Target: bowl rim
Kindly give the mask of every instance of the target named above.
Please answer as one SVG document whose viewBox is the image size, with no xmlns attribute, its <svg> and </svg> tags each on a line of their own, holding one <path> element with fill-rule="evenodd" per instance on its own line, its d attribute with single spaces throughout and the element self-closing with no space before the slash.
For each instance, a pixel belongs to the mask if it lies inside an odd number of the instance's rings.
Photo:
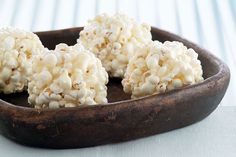
<svg viewBox="0 0 236 157">
<path fill-rule="evenodd" d="M 108 108 L 112 108 L 116 106 L 122 107 L 127 107 L 127 106 L 139 104 L 139 102 L 148 101 L 146 100 L 153 101 L 157 99 L 161 100 L 166 97 L 172 96 L 177 94 L 186 96 L 186 92 L 190 95 L 188 96 L 193 95 L 190 91 L 191 89 L 195 88 L 196 92 L 203 88 L 208 88 L 208 83 L 213 83 L 214 85 L 215 80 L 217 80 L 221 79 L 224 75 L 228 74 L 230 78 L 230 71 L 227 65 L 222 61 L 214 55 L 207 50 L 202 48 L 196 44 L 192 42 L 185 39 L 184 38 L 172 33 L 155 27 L 151 27 L 151 31 L 160 33 L 165 34 L 166 37 L 169 38 L 173 39 L 177 41 L 183 42 L 185 46 L 193 48 L 197 53 L 206 56 L 207 60 L 212 60 L 215 65 L 218 65 L 217 73 L 216 73 L 209 77 L 203 80 L 202 82 L 191 85 L 190 85 L 169 91 L 159 94 L 155 94 L 142 97 L 135 99 L 131 99 L 118 101 L 104 104 L 88 105 L 83 105 L 75 107 L 69 108 L 64 108 L 50 109 L 52 108 L 38 109 L 34 108 L 15 105 L 4 100 L 0 99 L 0 107 L 7 109 L 22 111 L 27 112 L 47 113 L 49 112 L 72 111 L 76 110 L 89 109 Z M 36 34 L 53 33 L 59 32 L 62 31 L 79 30 L 83 28 L 84 27 L 73 27 L 71 28 L 54 30 L 50 31 L 36 32 Z M 181 97 L 177 97 L 177 102 L 179 98 Z"/>
</svg>

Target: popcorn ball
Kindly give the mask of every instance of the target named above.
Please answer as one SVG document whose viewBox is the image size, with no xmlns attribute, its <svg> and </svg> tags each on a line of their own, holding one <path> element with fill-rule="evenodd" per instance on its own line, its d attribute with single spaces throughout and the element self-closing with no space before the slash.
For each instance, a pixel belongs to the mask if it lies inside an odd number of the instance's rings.
<svg viewBox="0 0 236 157">
<path fill-rule="evenodd" d="M 91 19 L 88 23 L 80 33 L 80 37 L 77 42 L 81 42 L 86 48 L 90 50 L 101 60 L 103 65 L 108 72 L 111 77 L 119 77 L 123 78 L 129 59 L 135 54 L 137 50 L 141 48 L 147 43 L 151 40 L 150 26 L 143 24 L 138 24 L 133 20 L 122 14 L 116 14 L 113 16 L 109 16 L 106 14 L 96 16 L 92 21 Z"/>
<path fill-rule="evenodd" d="M 189 49 L 181 43 L 176 41 L 171 42 L 167 41 L 163 43 L 157 41 L 153 41 L 155 42 L 151 42 L 146 46 L 137 54 L 131 59 L 129 63 L 123 80 L 122 81 L 123 88 L 126 93 L 132 93 L 132 98 L 136 98 L 157 93 L 161 93 L 184 86 L 194 84 L 203 81 L 202 73 L 203 73 L 200 60 L 198 60 L 198 55 L 193 49 Z"/>
<path fill-rule="evenodd" d="M 16 92 L 19 92 L 25 89 L 25 86 L 27 86 L 27 79 L 30 74 L 32 65 L 32 57 L 35 55 L 39 54 L 42 49 L 44 48 L 42 44 L 37 35 L 33 34 L 34 33 L 24 31 L 19 29 L 12 28 L 8 27 L 10 28 L 6 28 L 0 29 L 0 92 L 3 92 L 4 94 L 8 94 Z"/>
<path fill-rule="evenodd" d="M 28 86 L 28 90 L 29 96 L 28 100 L 30 104 L 34 105 L 35 108 L 52 108 L 69 107 L 73 107 L 81 105 L 91 105 L 99 103 L 107 103 L 107 89 L 106 85 L 108 82 L 108 74 L 102 66 L 101 62 L 94 54 L 87 50 L 81 45 L 77 44 L 74 46 L 69 46 L 65 44 L 60 44 L 56 46 L 55 50 L 47 50 L 40 55 L 34 58 L 33 63 L 33 74 L 31 78 Z"/>
</svg>

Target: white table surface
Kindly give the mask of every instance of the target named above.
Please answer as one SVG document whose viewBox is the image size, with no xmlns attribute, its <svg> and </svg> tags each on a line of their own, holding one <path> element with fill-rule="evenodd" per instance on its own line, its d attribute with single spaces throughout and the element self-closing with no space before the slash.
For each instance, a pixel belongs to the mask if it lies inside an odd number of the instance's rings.
<svg viewBox="0 0 236 157">
<path fill-rule="evenodd" d="M 227 92 L 218 109 L 207 118 L 196 124 L 180 129 L 162 134 L 124 143 L 114 144 L 82 149 L 56 150 L 41 149 L 28 147 L 17 144 L 7 139 L 0 135 L 0 157 L 46 157 L 63 156 L 67 157 L 82 156 L 101 157 L 144 156 L 189 157 L 194 156 L 198 157 L 203 156 L 219 156 L 236 157 L 236 99 L 235 95 L 236 91 L 236 62 L 236 49 L 235 45 L 236 39 L 236 0 L 0 0 L 0 27 L 9 26 L 17 27 L 31 31 L 39 31 L 64 28 L 78 26 L 83 26 L 88 19 L 90 19 L 96 15 L 104 12 L 109 13 L 114 13 L 119 11 L 127 14 L 140 22 L 145 22 L 157 27 L 176 33 L 198 44 L 207 49 L 227 63 L 231 71 L 231 81 Z"/>
</svg>

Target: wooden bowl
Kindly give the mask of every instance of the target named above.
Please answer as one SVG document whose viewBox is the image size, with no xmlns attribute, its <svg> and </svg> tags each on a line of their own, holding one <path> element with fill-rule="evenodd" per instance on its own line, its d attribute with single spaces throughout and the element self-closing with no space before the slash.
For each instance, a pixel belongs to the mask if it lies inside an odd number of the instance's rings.
<svg viewBox="0 0 236 157">
<path fill-rule="evenodd" d="M 72 108 L 50 109 L 39 110 L 30 107 L 27 101 L 27 92 L 8 95 L 0 95 L 0 130 L 3 135 L 17 142 L 32 146 L 52 148 L 72 148 L 85 147 L 124 141 L 152 135 L 183 127 L 194 123 L 201 120 L 210 114 L 218 105 L 222 99 L 228 86 L 230 78 L 229 68 L 220 60 L 205 50 L 190 42 L 178 36 L 156 28 L 152 28 L 152 32 L 153 38 L 162 41 L 170 40 L 171 41 L 175 40 L 183 42 L 186 46 L 194 49 L 199 55 L 203 67 L 205 80 L 201 83 L 189 86 L 162 94 L 149 96 L 134 100 L 130 100 L 130 96 L 124 93 L 119 79 L 110 79 L 108 87 L 108 93 L 109 105 L 84 106 Z M 63 42 L 71 45 L 75 44 L 80 32 L 82 28 L 71 28 L 62 30 L 43 32 L 37 33 L 45 46 L 51 49 L 57 44 Z"/>
</svg>

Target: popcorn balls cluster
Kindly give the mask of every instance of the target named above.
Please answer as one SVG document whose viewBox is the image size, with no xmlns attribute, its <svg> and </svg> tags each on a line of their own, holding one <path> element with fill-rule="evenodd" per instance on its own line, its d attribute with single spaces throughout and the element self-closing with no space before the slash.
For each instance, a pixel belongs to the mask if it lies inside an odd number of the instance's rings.
<svg viewBox="0 0 236 157">
<path fill-rule="evenodd" d="M 132 98 L 136 98 L 157 93 L 161 93 L 184 86 L 193 84 L 199 82 L 203 81 L 202 73 L 203 73 L 200 60 L 198 60 L 198 55 L 193 49 L 189 49 L 181 43 L 176 41 L 171 42 L 167 41 L 163 43 L 157 41 L 153 41 L 155 42 L 151 42 L 137 53 L 130 61 L 127 68 L 124 79 L 123 78 L 122 83 L 125 93 L 132 93 Z"/>
<path fill-rule="evenodd" d="M 130 58 L 135 54 L 137 50 L 141 48 L 147 43 L 151 40 L 150 26 L 143 24 L 138 24 L 132 19 L 122 14 L 116 14 L 112 16 L 108 16 L 107 14 L 97 15 L 93 20 L 88 21 L 88 23 L 80 33 L 80 37 L 77 42 L 81 42 L 86 48 L 90 50 L 101 60 L 104 67 L 111 77 L 119 77 L 123 78 Z"/>
<path fill-rule="evenodd" d="M 91 105 L 99 103 L 107 103 L 107 89 L 106 85 L 108 82 L 108 74 L 102 66 L 101 61 L 92 53 L 87 50 L 82 46 L 78 44 L 74 46 L 69 46 L 65 44 L 60 44 L 56 46 L 55 50 L 47 50 L 40 55 L 34 58 L 33 67 L 33 72 L 28 87 L 29 98 L 28 99 L 29 103 L 34 105 L 35 108 L 52 108 L 69 107 L 73 107 L 81 105 Z"/>
<path fill-rule="evenodd" d="M 70 46 L 62 43 L 56 46 L 55 50 L 49 50 L 44 47 L 38 37 L 33 33 L 13 28 L 8 28 L 0 29 L 0 92 L 6 94 L 23 91 L 27 86 L 29 95 L 28 102 L 37 109 L 46 108 L 75 107 L 82 105 L 90 105 L 107 103 L 107 90 L 108 76 L 122 78 L 123 91 L 131 94 L 131 99 L 164 92 L 203 81 L 203 73 L 201 63 L 198 59 L 198 55 L 193 49 L 185 47 L 182 43 L 175 41 L 171 42 L 167 41 L 163 43 L 156 41 L 152 41 L 151 28 L 149 25 L 136 23 L 134 20 L 122 14 L 117 14 L 110 16 L 106 14 L 102 14 L 89 21 L 82 31 L 76 45 Z"/>
<path fill-rule="evenodd" d="M 32 61 L 33 56 L 39 54 L 42 49 L 44 48 L 42 44 L 37 35 L 33 34 L 34 33 L 24 31 L 19 29 L 12 28 L 8 27 L 10 28 L 6 28 L 0 29 L 0 92 L 3 92 L 5 94 L 9 94 L 11 93 L 23 91 L 27 85 L 27 81 L 28 77 L 31 73 Z"/>
</svg>

